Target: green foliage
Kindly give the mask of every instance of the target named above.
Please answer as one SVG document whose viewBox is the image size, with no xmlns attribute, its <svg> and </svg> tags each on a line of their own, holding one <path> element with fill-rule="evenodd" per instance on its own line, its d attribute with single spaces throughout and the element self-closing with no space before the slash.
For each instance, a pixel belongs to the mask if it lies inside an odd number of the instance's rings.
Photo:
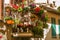
<svg viewBox="0 0 60 40">
<path fill-rule="evenodd" d="M 35 26 L 32 30 L 32 31 L 35 37 L 35 35 L 36 35 L 40 37 L 44 36 L 43 35 L 43 29 L 36 27 Z"/>
<path fill-rule="evenodd" d="M 29 8 L 28 7 L 26 7 L 22 9 L 24 10 L 22 11 L 28 12 Z"/>
<path fill-rule="evenodd" d="M 12 17 L 6 17 L 3 19 L 8 20 L 13 20 Z"/>
<path fill-rule="evenodd" d="M 18 11 L 14 8 L 11 8 L 11 11 L 16 12 Z"/>
<path fill-rule="evenodd" d="M 43 27 L 44 28 L 48 28 L 48 24 L 44 24 Z"/>
<path fill-rule="evenodd" d="M 18 12 L 24 11 L 23 10 L 20 6 L 18 9 Z"/>
<path fill-rule="evenodd" d="M 37 27 L 40 28 L 42 28 L 43 24 L 40 20 L 36 23 L 38 23 Z"/>
<path fill-rule="evenodd" d="M 48 16 L 46 15 L 44 20 L 45 22 L 48 21 Z"/>
<path fill-rule="evenodd" d="M 15 20 L 14 20 L 16 24 L 19 24 L 20 20 L 16 18 Z"/>
<path fill-rule="evenodd" d="M 32 31 L 35 37 L 35 35 L 39 35 L 36 37 L 40 36 L 38 37 L 43 37 L 43 30 L 42 26 L 43 26 L 42 22 L 40 20 L 36 23 L 38 23 L 38 25 L 34 27 L 33 27 Z"/>
<path fill-rule="evenodd" d="M 44 12 L 44 10 L 40 10 L 38 14 L 38 16 L 41 16 Z"/>
<path fill-rule="evenodd" d="M 27 13 L 30 12 L 33 13 L 34 15 L 31 15 L 31 20 L 32 18 L 36 18 L 35 21 L 32 21 L 32 22 L 35 22 L 35 25 L 37 23 L 37 26 L 35 26 L 31 28 L 32 32 L 34 35 L 39 35 L 40 37 L 43 37 L 43 28 L 48 28 L 48 25 L 47 24 L 43 24 L 43 22 L 47 22 L 48 21 L 48 16 L 44 14 L 44 10 L 41 9 L 40 7 L 38 7 L 36 8 L 36 5 L 35 4 L 33 4 L 27 7 L 24 7 L 23 8 L 19 6 L 18 8 L 16 5 L 15 8 L 11 8 L 11 11 L 13 11 L 13 12 L 22 12 L 22 15 L 25 15 L 23 13 Z M 12 19 L 11 17 L 6 17 L 4 18 L 5 20 L 14 20 L 14 21 L 16 24 L 19 24 L 23 22 L 20 22 L 21 20 L 18 19 L 17 17 L 16 19 Z M 22 28 L 23 28 L 24 31 L 26 29 L 25 26 L 23 24 L 21 24 L 23 26 Z M 57 9 L 60 10 L 60 7 Z M 33 23 L 32 26 L 34 25 Z M 24 4 L 26 4 L 25 2 Z M 7 8 L 9 8 L 8 6 Z M 37 22 L 35 22 L 37 20 Z M 31 26 L 28 24 L 29 26 Z M 29 8 L 30 7 L 30 8 Z M 16 9 L 15 8 L 16 8 Z M 36 9 L 35 8 L 36 8 Z M 36 15 L 36 16 L 35 16 Z M 37 18 L 36 17 L 37 17 Z M 24 27 L 24 28 L 23 27 Z"/>
<path fill-rule="evenodd" d="M 58 12 L 60 12 L 60 5 L 57 9 Z"/>
</svg>

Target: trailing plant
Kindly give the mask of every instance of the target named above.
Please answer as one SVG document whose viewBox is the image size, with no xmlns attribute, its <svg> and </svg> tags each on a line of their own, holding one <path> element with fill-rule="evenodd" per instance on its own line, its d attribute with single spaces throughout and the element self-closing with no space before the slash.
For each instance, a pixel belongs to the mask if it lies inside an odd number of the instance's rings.
<svg viewBox="0 0 60 40">
<path fill-rule="evenodd" d="M 43 24 L 43 28 L 47 28 L 46 29 L 48 28 L 48 24 L 46 23 L 47 24 Z"/>
<path fill-rule="evenodd" d="M 42 29 L 38 27 L 33 27 L 32 32 L 36 38 L 37 36 L 42 37 L 43 37 L 43 29 Z"/>
</svg>

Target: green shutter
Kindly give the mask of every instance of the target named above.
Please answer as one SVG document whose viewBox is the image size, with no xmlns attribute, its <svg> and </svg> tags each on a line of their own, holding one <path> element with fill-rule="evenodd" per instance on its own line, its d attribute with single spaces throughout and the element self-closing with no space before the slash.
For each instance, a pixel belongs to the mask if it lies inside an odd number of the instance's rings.
<svg viewBox="0 0 60 40">
<path fill-rule="evenodd" d="M 59 26 L 59 38 L 60 36 L 60 24 Z"/>
<path fill-rule="evenodd" d="M 60 36 L 60 19 L 58 20 L 59 28 L 59 38 Z"/>
<path fill-rule="evenodd" d="M 55 39 L 56 35 L 56 22 L 55 18 L 51 18 L 51 25 L 52 33 L 52 37 L 54 37 Z"/>
</svg>

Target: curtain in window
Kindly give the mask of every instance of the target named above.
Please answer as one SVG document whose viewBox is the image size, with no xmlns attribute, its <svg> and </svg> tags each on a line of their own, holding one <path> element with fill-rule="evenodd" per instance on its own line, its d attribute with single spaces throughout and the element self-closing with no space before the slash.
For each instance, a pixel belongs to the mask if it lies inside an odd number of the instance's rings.
<svg viewBox="0 0 60 40">
<path fill-rule="evenodd" d="M 52 33 L 52 37 L 56 37 L 56 23 L 55 18 L 51 18 L 51 25 Z"/>
</svg>

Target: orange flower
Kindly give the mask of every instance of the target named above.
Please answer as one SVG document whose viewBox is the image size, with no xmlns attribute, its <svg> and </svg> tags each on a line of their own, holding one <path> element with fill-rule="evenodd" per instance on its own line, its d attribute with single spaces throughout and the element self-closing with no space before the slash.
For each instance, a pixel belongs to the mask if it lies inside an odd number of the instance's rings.
<svg viewBox="0 0 60 40">
<path fill-rule="evenodd" d="M 7 20 L 7 22 L 6 20 L 7 24 L 14 24 L 14 21 L 12 20 Z"/>
</svg>

